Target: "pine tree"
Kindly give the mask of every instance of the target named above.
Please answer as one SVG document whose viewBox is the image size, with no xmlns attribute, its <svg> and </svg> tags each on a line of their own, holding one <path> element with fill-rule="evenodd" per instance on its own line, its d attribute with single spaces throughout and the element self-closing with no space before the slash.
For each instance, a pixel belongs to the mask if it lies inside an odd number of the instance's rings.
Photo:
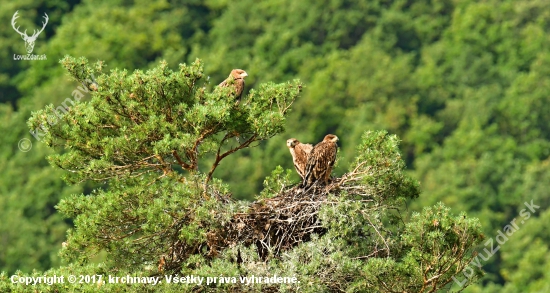
<svg viewBox="0 0 550 293">
<path fill-rule="evenodd" d="M 147 72 L 116 70 L 103 74 L 103 62 L 90 67 L 87 60 L 66 57 L 61 62 L 75 80 L 83 84 L 81 90 L 93 93 L 90 101 L 79 101 L 78 92 L 74 95 L 70 107 L 51 105 L 33 115 L 29 122 L 30 128 L 43 130 L 43 141 L 57 152 L 48 158 L 52 165 L 65 171 L 65 181 L 73 185 L 93 180 L 103 185 L 88 195 L 74 195 L 61 201 L 57 207 L 66 216 L 74 219 L 75 226 L 60 253 L 70 265 L 45 272 L 49 275 L 101 275 L 103 279 L 85 283 L 44 285 L 37 286 L 46 292 L 55 292 L 69 289 L 94 293 L 99 287 L 108 292 L 180 292 L 197 290 L 198 284 L 170 284 L 166 276 L 226 277 L 201 287 L 209 292 L 435 292 L 453 286 L 453 277 L 459 274 L 475 256 L 474 248 L 483 239 L 477 219 L 467 218 L 465 214 L 454 216 L 441 204 L 428 208 L 407 220 L 405 202 L 419 197 L 419 184 L 405 174 L 397 137 L 384 131 L 365 132 L 350 171 L 325 186 L 318 186 L 306 191 L 290 181 L 290 171 L 278 168 L 264 181 L 265 189 L 254 203 L 235 201 L 227 185 L 215 178 L 215 170 L 227 156 L 237 156 L 240 150 L 252 147 L 284 131 L 285 117 L 303 87 L 299 81 L 278 84 L 265 83 L 252 90 L 238 103 L 231 99 L 228 89 L 211 88 L 204 78 L 200 59 L 173 72 L 164 62 Z M 163 282 L 157 285 L 109 283 L 106 276 L 159 276 Z M 288 277 L 291 283 L 276 284 L 263 282 L 248 284 L 252 275 L 262 278 Z M 19 292 L 32 289 L 16 284 L 3 284 L 0 289 Z M 477 274 L 461 285 L 466 286 L 477 279 Z M 0 281 L 8 277 L 0 274 Z"/>
</svg>

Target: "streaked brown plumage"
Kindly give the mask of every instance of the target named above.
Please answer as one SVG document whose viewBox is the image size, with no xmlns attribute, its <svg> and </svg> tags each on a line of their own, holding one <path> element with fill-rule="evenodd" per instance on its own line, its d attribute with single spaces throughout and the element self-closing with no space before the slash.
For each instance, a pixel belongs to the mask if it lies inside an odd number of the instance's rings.
<svg viewBox="0 0 550 293">
<path fill-rule="evenodd" d="M 229 77 L 219 84 L 218 87 L 232 87 L 232 89 L 231 93 L 235 98 L 236 102 L 240 101 L 244 87 L 245 83 L 244 81 L 244 77 L 248 76 L 246 72 L 244 70 L 240 69 L 233 69 L 230 74 Z"/>
<path fill-rule="evenodd" d="M 313 148 L 312 144 L 304 144 L 300 142 L 295 138 L 287 139 L 287 147 L 288 147 L 293 159 L 293 162 L 297 172 L 304 181 L 307 161 L 307 160 L 310 153 Z"/>
<path fill-rule="evenodd" d="M 303 184 L 304 187 L 309 187 L 319 180 L 322 180 L 325 185 L 328 183 L 336 158 L 338 147 L 337 145 L 338 137 L 332 134 L 329 134 L 324 137 L 323 141 L 314 146 L 310 153 L 306 166 L 306 172 Z"/>
</svg>

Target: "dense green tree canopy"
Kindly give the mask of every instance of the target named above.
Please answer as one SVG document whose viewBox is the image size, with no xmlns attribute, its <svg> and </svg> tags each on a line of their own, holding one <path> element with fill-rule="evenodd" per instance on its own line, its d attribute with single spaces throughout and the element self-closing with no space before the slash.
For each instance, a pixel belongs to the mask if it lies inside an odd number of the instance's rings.
<svg viewBox="0 0 550 293">
<path fill-rule="evenodd" d="M 56 273 L 76 270 L 76 264 L 63 262 L 58 255 L 70 227 L 75 241 L 61 252 L 71 262 L 79 251 L 88 262 L 82 272 L 109 272 L 106 256 L 120 248 L 120 254 L 136 251 L 132 243 L 93 241 L 95 251 L 81 246 L 106 228 L 89 224 L 94 218 L 115 221 L 121 213 L 145 223 L 152 218 L 166 224 L 152 198 L 167 198 L 165 204 L 182 207 L 182 214 L 188 203 L 168 196 L 174 192 L 198 197 L 211 167 L 216 165 L 210 185 L 237 200 L 272 197 L 278 189 L 263 185 L 279 178 L 287 186 L 298 182 L 290 156 L 284 141 L 293 136 L 306 143 L 318 143 L 327 132 L 340 136 L 340 149 L 334 175 L 339 177 L 351 171 L 367 130 L 384 130 L 401 138 L 400 155 L 407 169 L 402 172 L 420 183 L 421 195 L 402 204 L 403 221 L 423 226 L 433 219 L 428 216 L 443 202 L 449 220 L 460 222 L 460 212 L 478 218 L 485 240 L 494 239 L 511 220 L 522 218 L 520 212 L 531 200 L 540 207 L 482 267 L 486 275 L 463 292 L 540 292 L 548 289 L 548 232 L 543 230 L 549 204 L 550 118 L 549 43 L 550 3 L 538 0 L 436 1 L 255 1 L 45 1 L 41 3 L 0 1 L 5 29 L 0 32 L 0 49 L 5 61 L 0 63 L 0 113 L 3 137 L 0 149 L 0 247 L 0 270 L 6 272 L 1 282 L 18 270 L 28 274 L 62 266 Z M 22 39 L 8 24 L 16 10 L 22 15 L 17 22 L 30 31 L 37 28 L 45 11 L 51 20 L 36 42 L 34 53 L 48 55 L 45 61 L 15 61 L 13 55 L 25 52 Z M 239 109 L 227 102 L 213 89 L 235 67 L 249 72 L 244 95 L 266 103 L 244 102 Z M 72 108 L 56 125 L 44 124 L 51 132 L 40 131 L 40 142 L 30 133 L 64 102 Z M 365 286 L 378 273 L 398 271 L 403 263 L 373 265 L 356 285 Z M 281 92 L 293 105 L 283 114 L 270 107 L 268 96 Z M 246 142 L 258 130 L 271 127 L 254 141 L 216 163 L 218 143 L 223 142 L 221 154 Z M 203 225 L 221 220 L 207 217 L 197 228 L 191 225 L 183 238 L 200 241 Z M 141 207 L 132 215 L 125 210 L 109 210 L 106 204 L 119 200 Z M 124 195 L 140 184 L 140 172 L 151 185 L 129 200 Z M 68 211 L 81 205 L 105 209 L 100 216 Z M 222 262 L 211 264 L 205 274 L 238 268 Z M 202 187 L 171 186 L 171 180 L 200 180 Z M 208 128 L 214 132 L 193 152 L 193 145 Z M 17 145 L 24 137 L 33 144 L 29 152 L 21 152 Z M 79 58 L 59 64 L 66 54 L 91 60 L 87 68 Z M 316 248 L 314 242 L 295 251 L 293 258 Z M 201 87 L 184 84 L 189 76 L 196 76 Z M 247 205 L 243 202 L 227 210 L 226 217 Z M 82 95 L 79 103 L 69 103 L 80 86 Z M 294 79 L 303 81 L 299 99 L 290 98 L 300 85 Z M 165 95 L 153 90 L 157 86 L 174 88 Z M 179 63 L 192 64 L 198 58 L 205 64 L 178 68 Z M 93 72 L 98 84 L 83 83 Z M 188 100 L 178 100 L 190 88 L 194 89 Z M 142 227 L 146 232 L 160 232 L 161 227 Z M 452 240 L 443 235 L 432 235 L 442 243 Z M 274 117 L 260 119 L 269 107 Z M 150 76 L 166 76 L 165 85 Z M 172 153 L 178 147 L 181 163 Z M 414 244 L 415 237 L 402 239 Z M 144 145 L 129 143 L 134 138 Z M 483 242 L 476 251 L 483 254 Z M 74 185 L 61 181 L 62 175 Z M 433 253 L 435 247 L 422 247 Z M 63 219 L 60 209 L 70 217 Z M 212 122 L 223 120 L 219 127 Z"/>
</svg>

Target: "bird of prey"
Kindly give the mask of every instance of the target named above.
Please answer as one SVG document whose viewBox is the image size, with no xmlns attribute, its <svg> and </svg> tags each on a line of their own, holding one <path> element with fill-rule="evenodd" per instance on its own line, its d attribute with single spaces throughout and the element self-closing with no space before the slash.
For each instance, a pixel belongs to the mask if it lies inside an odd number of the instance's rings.
<svg viewBox="0 0 550 293">
<path fill-rule="evenodd" d="M 305 176 L 306 166 L 309 154 L 314 147 L 310 144 L 304 144 L 294 138 L 287 139 L 287 146 L 292 156 L 294 165 L 297 172 L 304 181 Z"/>
<path fill-rule="evenodd" d="M 336 158 L 338 147 L 337 145 L 338 137 L 332 134 L 327 134 L 322 141 L 313 147 L 307 160 L 305 177 L 303 183 L 303 187 L 309 187 L 319 180 L 322 180 L 325 185 L 328 183 Z"/>
<path fill-rule="evenodd" d="M 244 70 L 240 69 L 233 69 L 228 77 L 222 82 L 217 86 L 220 87 L 232 87 L 231 94 L 235 99 L 238 103 L 240 101 L 244 87 L 245 83 L 243 78 L 249 75 Z"/>
</svg>

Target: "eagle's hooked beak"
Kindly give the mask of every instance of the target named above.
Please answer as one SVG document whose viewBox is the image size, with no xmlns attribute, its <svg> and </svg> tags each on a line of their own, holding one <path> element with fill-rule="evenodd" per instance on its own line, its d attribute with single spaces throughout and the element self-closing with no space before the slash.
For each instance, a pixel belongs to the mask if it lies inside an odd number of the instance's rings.
<svg viewBox="0 0 550 293">
<path fill-rule="evenodd" d="M 240 74 L 241 77 L 245 77 L 249 75 L 245 72 L 244 72 Z"/>
</svg>

